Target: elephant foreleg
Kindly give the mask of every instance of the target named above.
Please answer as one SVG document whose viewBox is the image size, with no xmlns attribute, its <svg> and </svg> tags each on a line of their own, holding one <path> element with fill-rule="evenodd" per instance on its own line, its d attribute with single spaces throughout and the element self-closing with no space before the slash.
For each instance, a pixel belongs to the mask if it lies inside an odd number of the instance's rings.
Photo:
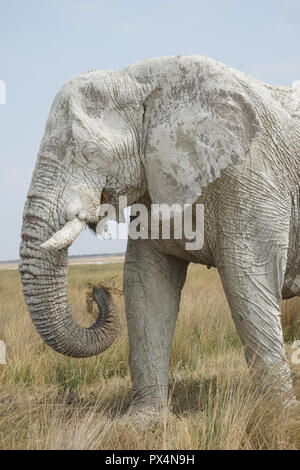
<svg viewBox="0 0 300 470">
<path fill-rule="evenodd" d="M 124 291 L 130 350 L 129 361 L 133 392 L 132 400 L 134 409 L 140 409 L 149 408 L 154 409 L 165 405 L 167 400 L 169 364 L 170 356 L 176 321 L 179 309 L 181 290 L 186 279 L 187 262 L 158 252 L 149 240 L 133 240 L 129 239 L 125 263 L 124 276 Z"/>
</svg>

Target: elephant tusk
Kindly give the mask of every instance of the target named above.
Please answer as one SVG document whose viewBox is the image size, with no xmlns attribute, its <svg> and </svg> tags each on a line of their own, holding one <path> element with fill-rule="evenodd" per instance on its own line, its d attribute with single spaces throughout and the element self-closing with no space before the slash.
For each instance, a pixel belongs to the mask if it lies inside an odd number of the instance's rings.
<svg viewBox="0 0 300 470">
<path fill-rule="evenodd" d="M 49 239 L 40 245 L 41 248 L 45 250 L 50 250 L 61 249 L 71 245 L 81 232 L 84 228 L 86 226 L 86 222 L 79 220 L 77 217 L 71 221 L 68 221 L 62 229 L 57 232 Z"/>
</svg>

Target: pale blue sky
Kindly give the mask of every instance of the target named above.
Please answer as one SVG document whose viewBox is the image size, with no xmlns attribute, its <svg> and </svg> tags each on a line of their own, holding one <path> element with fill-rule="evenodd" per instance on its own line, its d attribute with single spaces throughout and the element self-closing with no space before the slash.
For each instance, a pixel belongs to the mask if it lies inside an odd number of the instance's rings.
<svg viewBox="0 0 300 470">
<path fill-rule="evenodd" d="M 0 183 L 1 205 L 0 260 L 14 259 L 18 258 L 19 237 L 23 207 L 39 145 L 52 100 L 64 81 L 75 75 L 94 69 L 121 68 L 135 61 L 158 56 L 197 53 L 205 54 L 267 82 L 275 84 L 289 84 L 300 77 L 300 0 L 149 0 L 0 0 L 0 80 L 5 80 L 7 91 L 7 105 L 0 104 L 0 152 L 1 164 Z M 81 235 L 70 250 L 70 254 L 82 254 L 124 250 L 126 243 L 115 241 L 100 241 L 87 233 Z"/>
</svg>

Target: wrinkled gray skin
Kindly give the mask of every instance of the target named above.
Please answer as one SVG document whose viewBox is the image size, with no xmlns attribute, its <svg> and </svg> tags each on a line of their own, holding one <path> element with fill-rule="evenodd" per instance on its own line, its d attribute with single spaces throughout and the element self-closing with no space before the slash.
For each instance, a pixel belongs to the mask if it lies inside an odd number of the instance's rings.
<svg viewBox="0 0 300 470">
<path fill-rule="evenodd" d="M 55 98 L 45 130 L 25 207 L 22 234 L 20 270 L 25 298 L 34 324 L 46 343 L 60 353 L 77 357 L 88 357 L 103 351 L 111 344 L 117 333 L 117 315 L 109 294 L 99 289 L 95 296 L 102 313 L 94 326 L 82 329 L 73 319 L 66 293 L 67 247 L 86 223 L 94 230 L 99 219 L 99 207 L 104 200 L 117 204 L 118 195 L 127 195 L 130 204 L 140 201 L 147 203 L 202 203 L 205 207 L 205 241 L 201 251 L 185 251 L 185 240 L 129 240 L 124 271 L 124 290 L 130 347 L 130 368 L 132 380 L 134 409 L 155 408 L 166 402 L 170 353 L 181 294 L 189 261 L 218 268 L 237 330 L 244 345 L 247 363 L 279 391 L 292 391 L 290 372 L 284 349 L 279 307 L 281 299 L 298 295 L 300 290 L 299 214 L 300 150 L 300 87 L 298 82 L 289 87 L 270 86 L 201 55 L 153 59 L 134 64 L 121 71 L 94 71 L 75 77 L 65 84 Z M 47 251 L 39 247 L 69 222 L 71 226 L 50 240 Z"/>
</svg>

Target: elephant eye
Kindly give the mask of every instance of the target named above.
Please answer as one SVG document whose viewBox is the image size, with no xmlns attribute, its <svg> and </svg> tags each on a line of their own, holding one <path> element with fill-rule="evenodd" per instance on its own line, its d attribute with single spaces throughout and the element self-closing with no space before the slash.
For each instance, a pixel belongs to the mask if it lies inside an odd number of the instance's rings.
<svg viewBox="0 0 300 470">
<path fill-rule="evenodd" d="M 82 154 L 87 161 L 90 162 L 96 157 L 99 152 L 99 147 L 96 143 L 90 142 L 89 142 L 85 144 L 84 145 L 82 149 Z"/>
</svg>

